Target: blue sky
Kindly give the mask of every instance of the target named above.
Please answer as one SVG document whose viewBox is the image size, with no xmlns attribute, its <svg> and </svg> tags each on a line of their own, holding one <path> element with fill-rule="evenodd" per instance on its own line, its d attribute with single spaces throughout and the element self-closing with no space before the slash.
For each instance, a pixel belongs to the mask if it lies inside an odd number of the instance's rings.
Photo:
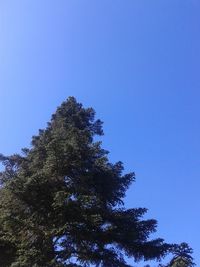
<svg viewBox="0 0 200 267">
<path fill-rule="evenodd" d="M 101 0 L 33 0 L 1 0 L 0 5 L 0 110 L 1 120 L 0 153 L 11 154 L 30 144 L 31 136 L 37 133 L 38 128 L 44 128 L 51 114 L 62 101 L 72 95 L 85 105 L 94 107 L 98 117 L 104 121 L 104 129 L 103 146 L 111 152 L 109 157 L 113 161 L 122 160 L 127 171 L 135 171 L 137 180 L 128 192 L 126 200 L 127 207 L 143 206 L 149 208 L 147 218 L 156 218 L 158 222 L 158 235 L 170 242 L 186 241 L 193 247 L 196 264 L 200 264 L 199 248 L 200 200 L 199 190 L 200 186 L 200 107 L 199 103 L 200 95 L 200 2 L 196 0 L 170 0 L 166 1 L 132 0 L 119 1 Z"/>
</svg>

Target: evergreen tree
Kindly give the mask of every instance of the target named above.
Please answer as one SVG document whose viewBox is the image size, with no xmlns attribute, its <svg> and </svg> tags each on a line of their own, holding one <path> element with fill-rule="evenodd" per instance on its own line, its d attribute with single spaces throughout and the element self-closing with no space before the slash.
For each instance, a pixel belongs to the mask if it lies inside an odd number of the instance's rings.
<svg viewBox="0 0 200 267">
<path fill-rule="evenodd" d="M 114 164 L 110 163 L 107 156 L 108 152 L 101 148 L 101 143 L 95 141 L 95 136 L 103 135 L 101 120 L 95 120 L 95 111 L 91 108 L 84 109 L 82 105 L 76 102 L 75 98 L 71 97 L 62 104 L 53 115 L 45 130 L 39 130 L 39 134 L 33 137 L 30 149 L 23 149 L 20 155 L 16 154 L 8 157 L 1 155 L 0 160 L 4 165 L 4 169 L 0 174 L 0 257 L 0 267 L 7 267 L 51 267 L 61 266 L 74 267 L 82 266 L 123 267 L 131 266 L 126 263 L 124 256 L 132 257 L 135 261 L 156 259 L 160 259 L 173 249 L 173 245 L 165 243 L 163 239 L 149 239 L 150 234 L 155 232 L 157 222 L 153 220 L 146 220 L 142 218 L 147 209 L 142 208 L 125 209 L 123 199 L 127 189 L 135 179 L 134 173 L 124 174 L 123 165 L 120 161 Z"/>
<path fill-rule="evenodd" d="M 193 267 L 195 265 L 193 261 L 193 259 L 191 255 L 193 251 L 192 250 L 186 243 L 182 243 L 178 246 L 175 246 L 173 252 L 174 256 L 169 265 L 169 267 Z"/>
</svg>

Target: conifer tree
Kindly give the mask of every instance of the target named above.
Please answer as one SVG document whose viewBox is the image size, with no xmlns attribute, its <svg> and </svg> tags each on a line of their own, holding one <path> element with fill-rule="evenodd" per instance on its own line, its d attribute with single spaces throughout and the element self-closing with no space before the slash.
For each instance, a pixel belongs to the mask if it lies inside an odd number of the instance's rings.
<svg viewBox="0 0 200 267">
<path fill-rule="evenodd" d="M 191 255 L 193 252 L 191 248 L 189 247 L 187 243 L 182 243 L 178 246 L 175 246 L 173 250 L 173 252 L 174 256 L 169 265 L 169 267 L 191 267 L 195 266 L 193 259 Z"/>
<path fill-rule="evenodd" d="M 156 231 L 157 220 L 144 220 L 143 216 L 147 210 L 143 208 L 125 209 L 123 201 L 126 191 L 135 178 L 134 173 L 124 174 L 123 162 L 110 163 L 107 156 L 108 152 L 101 147 L 101 143 L 96 141 L 95 136 L 103 136 L 102 124 L 101 120 L 95 120 L 95 111 L 91 108 L 85 108 L 71 96 L 57 110 L 44 130 L 39 130 L 38 136 L 33 136 L 30 149 L 23 149 L 21 155 L 17 154 L 10 156 L 0 156 L 0 161 L 4 164 L 4 169 L 0 174 L 0 258 L 0 267 L 57 267 L 99 266 L 106 267 L 128 267 L 124 256 L 132 257 L 135 261 L 145 260 L 160 259 L 173 249 L 173 245 L 165 243 L 163 239 L 149 239 L 150 234 Z"/>
</svg>

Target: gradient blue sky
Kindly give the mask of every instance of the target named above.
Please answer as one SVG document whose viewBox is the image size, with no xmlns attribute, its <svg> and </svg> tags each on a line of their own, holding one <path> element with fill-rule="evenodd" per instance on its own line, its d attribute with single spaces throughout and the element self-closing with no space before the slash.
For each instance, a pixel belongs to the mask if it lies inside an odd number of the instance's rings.
<svg viewBox="0 0 200 267">
<path fill-rule="evenodd" d="M 98 117 L 104 121 L 104 129 L 103 146 L 111 152 L 110 157 L 111 161 L 122 160 L 127 171 L 136 171 L 137 181 L 128 192 L 126 200 L 127 207 L 143 206 L 149 208 L 147 218 L 155 218 L 159 221 L 158 234 L 170 242 L 186 241 L 194 248 L 197 266 L 200 264 L 199 246 L 200 206 L 200 179 L 200 61 L 200 2 L 196 0 L 124 0 L 94 0 L 33 0 L 0 0 L 0 109 L 1 119 L 0 152 L 6 154 L 19 152 L 22 147 L 29 146 L 31 137 L 40 128 L 44 128 L 51 114 L 62 101 L 72 95 L 85 105 L 94 107 Z"/>
</svg>

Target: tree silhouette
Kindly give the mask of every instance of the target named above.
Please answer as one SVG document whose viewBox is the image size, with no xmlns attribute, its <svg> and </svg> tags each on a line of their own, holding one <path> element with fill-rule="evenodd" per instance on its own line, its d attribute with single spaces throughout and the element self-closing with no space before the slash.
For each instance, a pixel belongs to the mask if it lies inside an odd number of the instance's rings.
<svg viewBox="0 0 200 267">
<path fill-rule="evenodd" d="M 173 249 L 174 245 L 165 243 L 161 238 L 149 239 L 150 234 L 156 231 L 157 220 L 144 220 L 143 216 L 147 210 L 143 208 L 125 209 L 123 201 L 126 191 L 135 178 L 134 173 L 124 174 L 123 164 L 119 162 L 113 164 L 109 162 L 106 150 L 102 149 L 101 143 L 96 141 L 95 136 L 103 136 L 102 124 L 101 120 L 95 120 L 95 111 L 91 108 L 85 108 L 71 96 L 57 110 L 44 130 L 39 130 L 38 136 L 33 136 L 30 149 L 25 148 L 20 155 L 5 156 L 1 155 L 0 160 L 4 164 L 4 169 L 0 174 L 1 187 L 0 192 L 0 267 L 27 267 L 32 266 L 36 267 L 65 266 L 71 267 L 80 266 L 128 267 L 124 255 L 128 256 L 136 261 L 143 260 L 160 259 Z"/>
</svg>

